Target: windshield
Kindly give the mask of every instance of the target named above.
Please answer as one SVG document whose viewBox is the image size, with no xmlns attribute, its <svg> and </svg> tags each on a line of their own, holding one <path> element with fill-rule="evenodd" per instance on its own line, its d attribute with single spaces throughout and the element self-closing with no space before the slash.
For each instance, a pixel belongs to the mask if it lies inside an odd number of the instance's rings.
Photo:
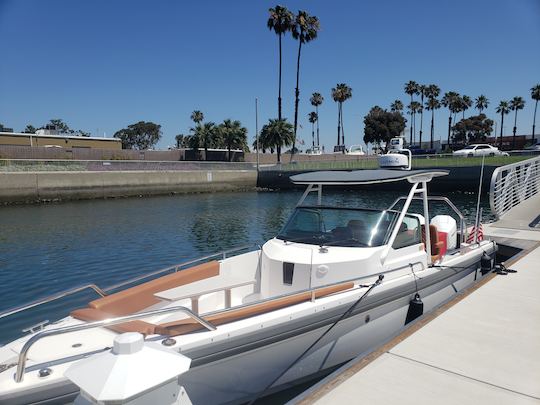
<svg viewBox="0 0 540 405">
<path fill-rule="evenodd" d="M 362 151 L 362 146 L 352 146 L 350 150 L 351 152 Z"/>
<path fill-rule="evenodd" d="M 465 150 L 473 149 L 477 146 L 475 145 L 470 145 L 463 148 Z"/>
<path fill-rule="evenodd" d="M 316 245 L 354 247 L 373 247 L 385 244 L 390 234 L 391 228 L 398 214 L 393 211 L 383 211 L 364 209 L 350 209 L 326 207 L 297 207 L 288 221 L 276 238 L 283 240 Z"/>
</svg>

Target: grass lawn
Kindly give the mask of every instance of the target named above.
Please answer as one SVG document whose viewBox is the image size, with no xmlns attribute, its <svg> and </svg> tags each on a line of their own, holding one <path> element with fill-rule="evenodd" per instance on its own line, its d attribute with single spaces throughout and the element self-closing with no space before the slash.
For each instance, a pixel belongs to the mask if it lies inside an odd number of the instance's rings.
<svg viewBox="0 0 540 405">
<path fill-rule="evenodd" d="M 335 170 L 366 169 L 374 169 L 378 168 L 378 163 L 376 158 L 359 158 L 358 160 L 324 161 L 299 162 L 282 164 L 280 168 L 285 171 L 318 170 Z M 412 168 L 460 167 L 480 166 L 482 162 L 482 157 L 455 157 L 447 155 L 443 156 L 421 157 L 423 158 L 413 157 Z M 500 166 L 521 161 L 533 157 L 531 156 L 495 156 L 495 157 L 485 157 L 485 165 Z M 276 166 L 268 167 L 270 170 L 279 168 Z"/>
</svg>

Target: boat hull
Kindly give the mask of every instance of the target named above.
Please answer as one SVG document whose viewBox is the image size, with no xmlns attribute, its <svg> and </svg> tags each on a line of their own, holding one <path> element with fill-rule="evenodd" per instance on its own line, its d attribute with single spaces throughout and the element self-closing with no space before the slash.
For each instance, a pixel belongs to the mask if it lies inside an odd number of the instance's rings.
<svg viewBox="0 0 540 405">
<path fill-rule="evenodd" d="M 324 321 L 314 319 L 314 324 L 323 324 L 302 333 L 300 326 L 294 336 L 262 339 L 255 345 L 246 344 L 244 351 L 202 364 L 200 359 L 194 359 L 195 366 L 180 378 L 194 404 L 201 403 L 231 404 L 249 401 L 260 393 L 308 347 L 331 326 L 337 317 L 331 316 Z M 411 294 L 401 294 L 400 297 L 377 306 L 363 305 L 350 317 L 341 321 L 309 353 L 276 382 L 272 388 L 267 390 L 266 394 L 283 389 L 309 377 L 320 374 L 355 357 L 368 353 L 403 330 L 411 298 Z M 419 290 L 424 306 L 424 313 L 431 310 L 455 296 L 458 292 L 474 283 L 482 275 L 475 265 L 452 276 Z"/>
<path fill-rule="evenodd" d="M 424 314 L 447 301 L 482 277 L 477 260 L 467 267 L 440 269 L 432 274 L 381 292 L 376 289 L 360 303 L 349 317 L 341 321 L 304 357 L 271 387 L 267 389 L 268 384 L 295 361 L 300 354 L 318 338 L 350 307 L 350 303 L 289 322 L 279 327 L 262 329 L 258 332 L 206 346 L 181 352 L 193 360 L 191 369 L 180 377 L 180 382 L 186 389 L 193 403 L 231 404 L 249 401 L 266 389 L 266 394 L 280 390 L 312 376 L 319 375 L 357 356 L 367 354 L 403 330 L 410 302 L 417 290 L 424 302 Z M 77 387 L 66 380 L 57 386 L 26 391 L 10 397 L 0 396 L 0 402 L 8 404 L 48 403 L 70 403 L 77 394 Z"/>
</svg>

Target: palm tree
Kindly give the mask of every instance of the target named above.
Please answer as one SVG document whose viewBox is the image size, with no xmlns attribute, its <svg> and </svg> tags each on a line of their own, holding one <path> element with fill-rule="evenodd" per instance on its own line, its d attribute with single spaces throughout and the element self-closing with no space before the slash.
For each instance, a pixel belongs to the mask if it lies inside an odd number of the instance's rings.
<svg viewBox="0 0 540 405">
<path fill-rule="evenodd" d="M 478 109 L 480 115 L 481 113 L 482 115 L 483 110 L 487 108 L 489 104 L 489 101 L 485 95 L 479 95 L 475 100 L 475 108 Z"/>
<path fill-rule="evenodd" d="M 401 113 L 404 107 L 402 102 L 399 100 L 395 100 L 392 104 L 391 102 L 390 108 L 392 112 L 397 112 Z"/>
<path fill-rule="evenodd" d="M 499 148 L 502 150 L 503 129 L 504 119 L 504 115 L 508 114 L 510 111 L 510 106 L 508 101 L 500 101 L 499 105 L 496 110 L 496 112 L 501 114 L 501 118 L 500 137 L 500 144 Z"/>
<path fill-rule="evenodd" d="M 426 108 L 427 110 L 432 112 L 431 121 L 430 143 L 430 149 L 433 149 L 434 135 L 434 114 L 435 110 L 440 108 L 441 107 L 441 103 L 439 101 L 436 97 L 429 97 L 426 103 Z"/>
<path fill-rule="evenodd" d="M 392 112 L 397 112 L 401 115 L 404 108 L 404 106 L 401 100 L 393 100 L 395 101 L 391 103 L 390 108 Z M 403 128 L 402 135 L 403 137 L 405 129 L 405 128 Z"/>
<path fill-rule="evenodd" d="M 191 116 L 191 120 L 195 122 L 195 124 L 198 124 L 204 120 L 204 115 L 201 111 L 197 110 L 196 110 L 192 112 Z"/>
<path fill-rule="evenodd" d="M 281 149 L 282 146 L 288 146 L 292 144 L 294 136 L 293 125 L 286 121 L 286 119 L 270 119 L 268 124 L 264 125 L 261 131 L 260 138 L 260 142 L 262 143 L 263 147 L 267 149 L 276 148 L 277 154 L 277 162 L 280 163 Z"/>
<path fill-rule="evenodd" d="M 440 103 L 437 98 L 440 93 L 440 89 L 436 84 L 431 84 L 426 87 L 426 96 L 428 99 L 425 105 L 426 109 L 432 111 L 431 125 L 430 140 L 430 149 L 433 149 L 434 135 L 434 110 L 440 108 Z"/>
<path fill-rule="evenodd" d="M 278 35 L 279 41 L 279 74 L 278 97 L 278 119 L 281 120 L 282 116 L 281 81 L 282 83 L 282 36 L 291 30 L 294 17 L 294 15 L 285 7 L 277 5 L 275 8 L 270 8 L 269 11 L 270 16 L 267 22 L 267 27 Z"/>
<path fill-rule="evenodd" d="M 424 97 L 428 89 L 426 85 L 419 85 L 419 90 L 421 98 L 419 111 L 420 113 L 420 127 L 419 138 L 420 148 L 422 144 L 423 124 L 423 117 Z"/>
<path fill-rule="evenodd" d="M 337 146 L 345 145 L 344 138 L 343 120 L 342 105 L 344 102 L 352 97 L 352 90 L 349 86 L 344 83 L 339 83 L 331 90 L 333 100 L 338 103 L 338 117 L 337 140 Z M 342 133 L 341 144 L 340 141 L 340 132 L 343 128 L 343 135 Z"/>
<path fill-rule="evenodd" d="M 411 144 L 412 145 L 416 140 L 415 136 L 416 132 L 416 114 L 420 112 L 423 109 L 421 104 L 417 101 L 413 101 L 407 106 L 410 116 L 411 114 L 411 126 L 413 129 L 413 138 Z"/>
<path fill-rule="evenodd" d="M 314 148 L 315 144 L 315 122 L 319 121 L 318 120 L 318 114 L 315 112 L 310 112 L 308 115 L 309 122 L 312 124 L 312 148 Z"/>
<path fill-rule="evenodd" d="M 217 128 L 217 129 L 222 140 L 226 146 L 228 151 L 228 159 L 229 163 L 232 159 L 231 149 L 234 148 L 239 149 L 246 150 L 247 146 L 247 134 L 248 132 L 246 128 L 242 126 L 240 121 L 236 120 L 226 119 Z"/>
<path fill-rule="evenodd" d="M 534 145 L 535 141 L 535 124 L 538 102 L 540 99 L 540 84 L 537 84 L 537 85 L 531 88 L 531 98 L 536 101 L 535 102 L 535 106 L 533 118 L 532 137 L 532 142 Z"/>
<path fill-rule="evenodd" d="M 459 98 L 459 93 L 451 91 L 445 93 L 441 100 L 441 105 L 449 109 L 448 130 L 447 144 L 450 148 L 450 140 L 452 124 L 452 114 L 455 114 Z"/>
<path fill-rule="evenodd" d="M 414 81 L 410 81 L 405 84 L 404 91 L 406 94 L 410 95 L 411 99 L 411 104 L 413 101 L 413 96 L 419 94 L 419 84 Z M 413 140 L 413 126 L 414 116 L 411 115 L 410 139 L 410 143 L 412 146 Z"/>
<path fill-rule="evenodd" d="M 185 136 L 183 134 L 179 134 L 175 136 L 176 146 L 177 149 L 181 149 L 180 148 L 184 141 Z"/>
<path fill-rule="evenodd" d="M 319 129 L 318 110 L 318 106 L 319 106 L 323 103 L 324 99 L 322 95 L 318 92 L 314 92 L 312 95 L 311 100 L 310 98 L 311 105 L 315 107 L 315 111 L 317 115 L 317 146 L 320 146 Z"/>
<path fill-rule="evenodd" d="M 318 18 L 314 16 L 311 16 L 304 11 L 299 11 L 292 26 L 292 35 L 294 39 L 298 40 L 299 44 L 298 48 L 297 63 L 296 85 L 295 92 L 295 102 L 294 125 L 294 134 L 293 147 L 291 155 L 291 160 L 294 153 L 295 149 L 298 120 L 299 88 L 300 61 L 302 45 L 311 41 L 317 38 L 317 35 L 320 28 L 320 24 Z"/>
<path fill-rule="evenodd" d="M 468 96 L 467 95 L 463 95 L 460 100 L 460 112 L 464 113 L 463 114 L 462 118 L 464 119 L 465 117 L 465 111 L 469 109 L 472 105 L 473 103 L 472 99 Z"/>
<path fill-rule="evenodd" d="M 510 109 L 514 111 L 515 111 L 515 117 L 513 130 L 512 149 L 515 149 L 515 140 L 517 128 L 517 111 L 523 109 L 525 105 L 525 101 L 522 97 L 518 96 L 515 96 L 510 102 Z"/>
<path fill-rule="evenodd" d="M 197 123 L 196 127 L 190 129 L 193 133 L 194 141 L 198 148 L 202 146 L 204 148 L 205 156 L 205 160 L 207 160 L 208 149 L 214 141 L 216 136 L 216 125 L 212 122 L 207 122 L 202 124 Z"/>
</svg>

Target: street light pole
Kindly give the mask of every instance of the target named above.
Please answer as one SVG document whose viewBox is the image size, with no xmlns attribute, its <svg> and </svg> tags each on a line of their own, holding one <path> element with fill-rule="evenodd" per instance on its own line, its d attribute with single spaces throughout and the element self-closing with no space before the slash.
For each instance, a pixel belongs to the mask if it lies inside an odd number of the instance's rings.
<svg viewBox="0 0 540 405">
<path fill-rule="evenodd" d="M 256 139 L 256 162 L 257 172 L 259 172 L 259 142 L 258 123 L 258 98 L 256 98 L 255 101 L 255 111 Z"/>
</svg>

